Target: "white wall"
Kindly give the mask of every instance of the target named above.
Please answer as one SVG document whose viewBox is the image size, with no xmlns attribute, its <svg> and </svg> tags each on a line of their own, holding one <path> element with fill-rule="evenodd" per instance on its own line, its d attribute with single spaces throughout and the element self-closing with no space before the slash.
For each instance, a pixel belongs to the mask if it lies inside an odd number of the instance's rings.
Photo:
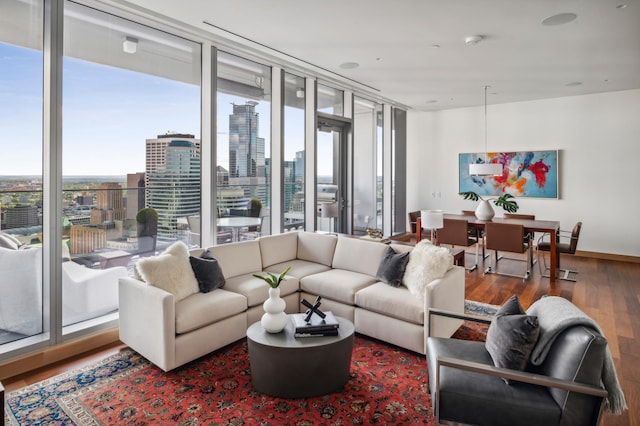
<svg viewBox="0 0 640 426">
<path fill-rule="evenodd" d="M 518 198 L 519 212 L 535 214 L 538 219 L 560 220 L 562 230 L 570 230 L 577 221 L 584 222 L 577 250 L 633 256 L 640 256 L 640 113 L 640 90 L 625 91 L 488 106 L 488 151 L 559 150 L 559 199 Z M 458 194 L 458 154 L 462 152 L 484 152 L 484 106 L 433 112 L 410 111 L 408 115 L 408 151 L 407 155 L 408 191 L 408 211 L 437 207 L 447 212 L 458 212 L 463 209 L 475 209 L 476 203 L 464 200 Z M 501 208 L 495 208 L 497 217 L 504 213 Z"/>
</svg>

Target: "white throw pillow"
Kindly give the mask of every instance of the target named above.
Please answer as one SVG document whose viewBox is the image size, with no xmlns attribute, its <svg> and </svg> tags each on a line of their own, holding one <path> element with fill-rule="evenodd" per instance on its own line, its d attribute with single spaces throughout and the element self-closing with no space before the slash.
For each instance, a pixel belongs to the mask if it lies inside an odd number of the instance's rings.
<svg viewBox="0 0 640 426">
<path fill-rule="evenodd" d="M 431 281 L 442 277 L 453 264 L 453 256 L 447 248 L 443 247 L 435 246 L 428 240 L 421 240 L 414 248 L 411 252 L 409 260 L 403 278 L 403 283 L 413 295 L 423 299 L 426 287 Z"/>
<path fill-rule="evenodd" d="M 178 241 L 167 248 L 164 252 L 157 256 L 140 259 L 136 264 L 136 268 L 141 278 L 150 285 L 153 285 L 173 294 L 176 302 L 185 298 L 195 293 L 199 293 L 199 286 L 189 260 L 189 252 L 187 246 L 183 243 Z"/>
</svg>

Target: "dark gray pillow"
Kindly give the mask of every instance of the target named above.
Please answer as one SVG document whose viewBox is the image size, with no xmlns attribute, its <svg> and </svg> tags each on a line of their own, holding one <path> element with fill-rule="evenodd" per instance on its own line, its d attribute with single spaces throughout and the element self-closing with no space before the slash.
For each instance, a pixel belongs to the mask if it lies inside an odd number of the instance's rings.
<svg viewBox="0 0 640 426">
<path fill-rule="evenodd" d="M 537 317 L 525 314 L 516 296 L 512 296 L 497 312 L 488 330 L 485 345 L 496 367 L 506 368 L 515 370 L 524 371 L 540 332 Z M 508 379 L 502 379 L 509 385 L 513 382 Z"/>
<path fill-rule="evenodd" d="M 403 276 L 405 272 L 409 259 L 409 252 L 400 253 L 396 253 L 393 248 L 389 247 L 379 266 L 376 276 L 376 278 L 394 287 L 398 287 L 401 285 Z"/>
<path fill-rule="evenodd" d="M 217 259 L 213 258 L 201 258 L 190 256 L 189 260 L 197 280 L 200 292 L 207 293 L 215 289 L 224 287 L 225 279 Z"/>
</svg>

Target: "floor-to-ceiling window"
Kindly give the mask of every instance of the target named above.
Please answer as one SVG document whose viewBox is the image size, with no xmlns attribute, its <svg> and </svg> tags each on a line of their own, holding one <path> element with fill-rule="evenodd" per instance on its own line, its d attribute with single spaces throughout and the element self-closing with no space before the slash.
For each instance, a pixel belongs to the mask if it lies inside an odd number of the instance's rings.
<svg viewBox="0 0 640 426">
<path fill-rule="evenodd" d="M 43 288 L 42 271 L 43 139 L 42 134 L 43 108 L 43 2 L 38 0 L 27 2 L 16 0 L 0 0 L 0 101 L 0 199 L 0 352 L 13 341 L 13 347 L 26 337 L 38 335 L 43 332 Z"/>
<path fill-rule="evenodd" d="M 200 91 L 201 49 L 199 44 L 75 3 L 65 2 L 64 14 L 62 185 L 63 244 L 67 252 L 62 265 L 62 326 L 70 326 L 116 311 L 118 302 L 118 277 L 129 274 L 135 261 L 141 257 L 152 255 L 177 240 L 187 241 L 190 237 L 187 217 L 200 214 Z"/>
<path fill-rule="evenodd" d="M 217 216 L 217 244 L 247 239 L 252 239 L 259 235 L 271 233 L 268 228 L 271 202 L 270 183 L 272 165 L 270 161 L 271 68 L 264 65 L 223 52 L 218 52 L 217 99 L 217 186 L 216 191 L 218 211 Z"/>
<path fill-rule="evenodd" d="M 344 91 L 322 84 L 307 94 L 306 78 L 285 72 L 282 164 L 271 163 L 271 67 L 228 53 L 218 51 L 217 76 L 206 75 L 203 79 L 217 79 L 215 156 L 218 187 L 209 189 L 201 184 L 202 164 L 208 164 L 201 156 L 201 127 L 210 124 L 201 103 L 201 42 L 210 45 L 211 41 L 182 31 L 180 36 L 138 23 L 127 13 L 118 16 L 70 1 L 64 1 L 63 35 L 51 28 L 43 35 L 43 0 L 0 0 L 0 127 L 4 133 L 0 145 L 0 221 L 3 243 L 12 247 L 0 253 L 0 340 L 0 356 L 10 356 L 16 345 L 59 343 L 76 331 L 117 317 L 117 277 L 130 273 L 137 258 L 157 253 L 177 239 L 196 247 L 200 242 L 199 216 L 223 219 L 217 227 L 218 244 L 270 233 L 268 216 L 271 204 L 271 169 L 282 168 L 282 222 L 299 228 L 317 219 L 296 214 L 320 197 L 320 189 L 330 195 L 333 184 L 346 191 L 344 168 L 346 140 L 350 142 L 352 120 L 345 117 Z M 313 154 L 304 136 L 315 123 L 305 115 L 304 103 L 318 104 L 318 114 L 331 118 L 328 127 L 321 126 L 316 165 L 319 188 L 305 181 L 305 161 Z M 62 36 L 62 68 L 50 70 L 42 47 L 49 33 Z M 46 82 L 62 80 L 61 109 L 47 98 Z M 220 210 L 201 215 L 200 194 L 211 191 Z M 45 127 L 51 113 L 62 116 L 57 137 Z M 341 219 L 321 219 L 325 230 L 339 230 Z M 43 232 L 43 218 L 57 221 Z M 53 323 L 52 305 L 62 324 Z M 47 233 L 61 236 L 43 242 Z M 55 189 L 53 196 L 44 197 L 50 187 Z M 376 166 L 376 182 L 383 168 Z M 48 259 L 54 266 L 42 270 Z M 16 256 L 34 257 L 17 262 Z M 42 155 L 53 147 L 54 155 Z M 100 9 L 100 2 L 88 2 Z M 60 160 L 51 160 L 61 151 Z M 45 208 L 55 198 L 54 207 Z M 52 255 L 62 253 L 62 261 Z"/>
<path fill-rule="evenodd" d="M 378 174 L 379 155 L 378 148 L 381 141 L 381 121 L 382 105 L 356 96 L 354 103 L 354 152 L 358 154 L 354 156 L 353 175 L 353 234 L 363 235 L 367 228 L 378 228 L 379 201 L 381 204 L 381 178 Z"/>
<path fill-rule="evenodd" d="M 305 79 L 292 74 L 285 74 L 283 131 L 284 139 L 284 151 L 283 184 L 284 190 L 283 199 L 284 203 L 283 214 L 283 222 L 285 230 L 304 229 L 305 224 L 304 207 L 305 193 L 304 189 L 305 139 Z"/>
</svg>

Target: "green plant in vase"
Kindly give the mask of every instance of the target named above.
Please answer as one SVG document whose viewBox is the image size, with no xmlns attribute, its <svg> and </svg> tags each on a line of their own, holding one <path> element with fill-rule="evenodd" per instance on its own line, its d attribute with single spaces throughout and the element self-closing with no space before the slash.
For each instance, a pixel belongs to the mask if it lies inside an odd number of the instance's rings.
<svg viewBox="0 0 640 426">
<path fill-rule="evenodd" d="M 285 313 L 286 303 L 280 296 L 280 291 L 279 286 L 282 281 L 291 268 L 289 265 L 279 276 L 269 272 L 267 276 L 256 274 L 251 274 L 255 277 L 264 280 L 270 286 L 269 291 L 269 298 L 262 304 L 265 312 L 261 319 L 261 323 L 264 329 L 270 333 L 277 333 L 283 330 L 287 323 L 287 317 Z"/>
<path fill-rule="evenodd" d="M 271 288 L 278 288 L 281 282 L 292 267 L 288 266 L 282 273 L 278 275 L 268 272 L 266 276 L 261 275 L 257 274 L 253 274 L 254 277 L 264 280 Z"/>
<path fill-rule="evenodd" d="M 520 208 L 512 195 L 507 193 L 503 194 L 498 197 L 493 197 L 485 198 L 472 191 L 460 192 L 459 195 L 463 196 L 465 200 L 481 201 L 475 212 L 478 219 L 485 220 L 491 220 L 495 214 L 489 202 L 492 201 L 496 206 L 501 207 L 506 211 L 510 213 L 515 213 Z"/>
</svg>

